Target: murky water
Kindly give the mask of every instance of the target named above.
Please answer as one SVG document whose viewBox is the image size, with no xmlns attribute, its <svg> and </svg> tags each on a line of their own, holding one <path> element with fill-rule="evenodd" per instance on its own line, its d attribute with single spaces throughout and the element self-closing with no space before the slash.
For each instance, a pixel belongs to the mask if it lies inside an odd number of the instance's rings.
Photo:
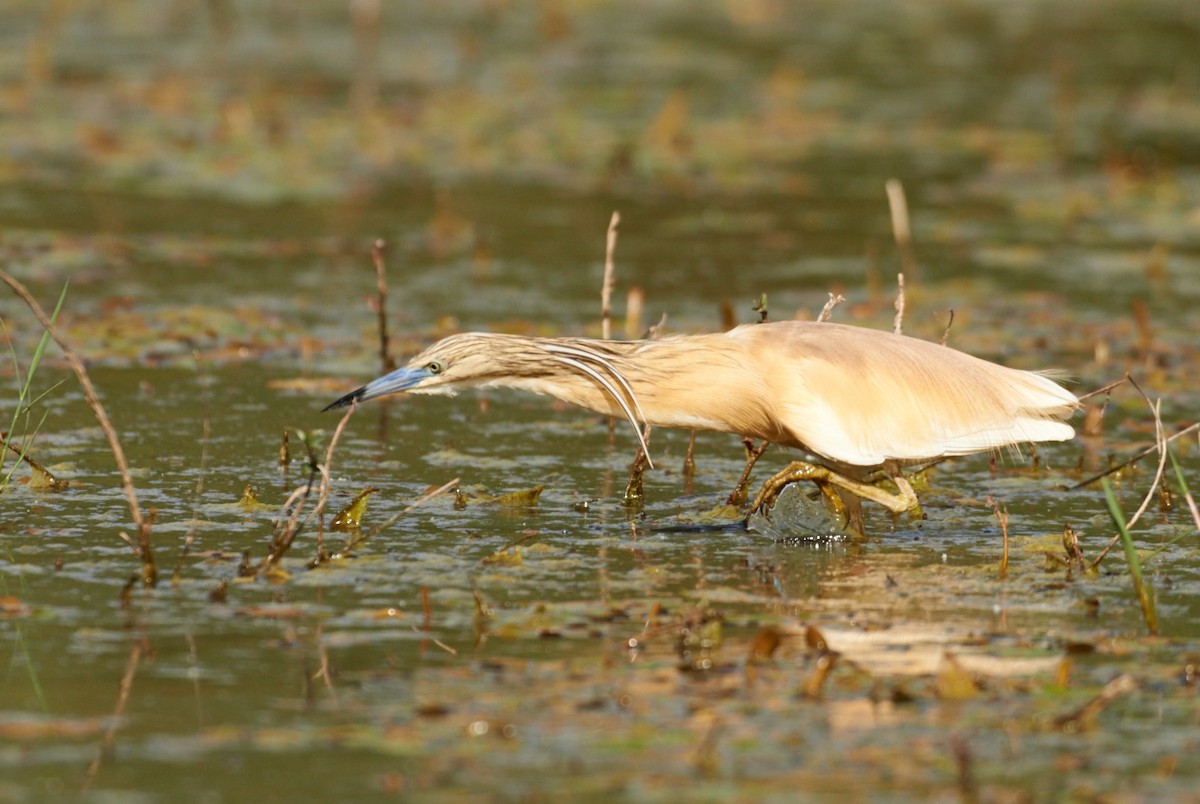
<svg viewBox="0 0 1200 804">
<path fill-rule="evenodd" d="M 310 570 L 318 529 L 304 530 L 274 581 L 237 578 L 244 550 L 263 560 L 279 505 L 307 477 L 297 433 L 336 426 L 323 405 L 378 373 L 370 242 L 386 238 L 394 348 L 407 353 L 454 329 L 596 335 L 606 225 L 619 209 L 617 332 L 630 285 L 645 291 L 642 322 L 690 332 L 758 318 L 750 303 L 767 292 L 771 318 L 814 317 L 834 289 L 848 296 L 835 319 L 888 329 L 899 260 L 883 182 L 899 177 L 909 196 L 918 273 L 909 277 L 906 332 L 939 340 L 954 310 L 953 345 L 1015 366 L 1064 368 L 1087 390 L 1134 371 L 1173 430 L 1196 419 L 1200 285 L 1194 33 L 1196 12 L 1168 3 L 777 6 L 773 3 L 539 8 L 463 3 L 436 12 L 408 5 L 383 10 L 377 97 L 356 121 L 346 97 L 369 92 L 342 4 L 197 10 L 129 2 L 55 12 L 24 2 L 1 13 L 0 264 L 49 305 L 69 278 L 61 325 L 88 363 L 128 454 L 143 507 L 152 508 L 160 586 L 121 591 L 139 566 L 119 532 L 133 532 L 112 459 L 76 384 L 54 350 L 38 373 L 36 458 L 73 485 L 59 494 L 13 484 L 0 495 L 0 622 L 7 666 L 0 688 L 0 798 L 112 797 L 233 799 L 400 795 L 621 795 L 636 799 L 831 796 L 1186 797 L 1197 783 L 1193 665 L 1200 645 L 1195 529 L 1184 504 L 1152 505 L 1136 532 L 1155 590 L 1164 638 L 1149 640 L 1119 547 L 1092 577 L 1061 564 L 1063 523 L 1073 526 L 1090 561 L 1113 533 L 1100 489 L 1062 490 L 1153 439 L 1147 404 L 1125 389 L 1107 407 L 1104 434 L 1017 456 L 956 459 L 932 471 L 919 523 L 867 509 L 868 538 L 814 542 L 737 528 L 733 513 L 716 514 L 744 465 L 734 436 L 700 434 L 693 480 L 681 473 L 689 434 L 656 430 L 642 510 L 620 504 L 635 441 L 628 428 L 539 398 L 504 392 L 369 403 L 351 419 L 333 460 L 333 512 L 370 486 L 369 528 L 456 476 L 469 505 L 435 497 L 334 564 Z M 0 313 L 22 365 L 39 335 L 35 320 L 6 290 Z M 826 633 L 841 657 L 815 701 L 804 697 L 822 658 L 806 625 Z M 1127 515 L 1151 486 L 1152 459 L 1117 483 Z M 1139 685 L 1076 721 L 1069 718 L 1123 672 Z M 536 506 L 509 510 L 484 498 L 546 486 Z M 1009 513 L 1010 574 L 998 578 L 1002 533 L 988 495 Z M 1200 490 L 1196 437 L 1177 447 L 1184 478 Z M 752 646 L 778 629 L 783 643 L 760 662 Z M 955 656 L 995 663 L 987 671 L 958 671 Z M 195 534 L 176 585 L 169 581 L 187 534 Z M 247 483 L 265 507 L 237 506 Z M 757 478 L 788 457 L 769 450 Z M 277 464 L 285 428 L 294 462 Z"/>
</svg>

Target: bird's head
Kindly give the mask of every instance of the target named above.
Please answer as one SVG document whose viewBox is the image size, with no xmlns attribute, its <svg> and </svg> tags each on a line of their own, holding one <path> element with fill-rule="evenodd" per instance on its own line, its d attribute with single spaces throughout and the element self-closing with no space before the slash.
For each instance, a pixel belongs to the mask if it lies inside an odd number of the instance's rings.
<svg viewBox="0 0 1200 804">
<path fill-rule="evenodd" d="M 515 367 L 528 368 L 532 362 L 524 356 L 529 349 L 521 347 L 529 341 L 511 336 L 485 333 L 463 333 L 450 336 L 434 344 L 410 360 L 407 365 L 381 377 L 345 395 L 326 407 L 325 411 L 347 406 L 353 403 L 404 391 L 415 393 L 453 395 L 463 386 L 482 384 L 513 376 Z"/>
</svg>

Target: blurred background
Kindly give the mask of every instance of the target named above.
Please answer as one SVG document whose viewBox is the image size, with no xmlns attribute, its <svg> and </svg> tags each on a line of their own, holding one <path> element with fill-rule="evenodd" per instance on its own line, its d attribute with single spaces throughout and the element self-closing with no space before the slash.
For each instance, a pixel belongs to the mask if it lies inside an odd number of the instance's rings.
<svg viewBox="0 0 1200 804">
<path fill-rule="evenodd" d="M 1200 11 L 1176 2 L 805 2 L 391 2 L 13 2 L 0 9 L 0 208 L 4 253 L 11 264 L 34 251 L 25 277 L 50 282 L 71 273 L 81 296 L 88 280 L 148 311 L 172 294 L 196 301 L 252 301 L 311 327 L 343 321 L 370 280 L 363 256 L 376 236 L 387 239 L 403 297 L 394 313 L 424 328 L 439 314 L 476 328 L 508 317 L 579 330 L 595 318 L 605 228 L 612 209 L 622 210 L 619 279 L 645 288 L 650 324 L 663 313 L 690 326 L 717 326 L 717 307 L 731 302 L 745 321 L 750 301 L 768 291 L 779 318 L 819 310 L 829 290 L 844 289 L 853 303 L 890 297 L 901 261 L 893 240 L 883 182 L 897 178 L 908 196 L 919 282 L 929 303 L 911 321 L 917 331 L 951 307 L 970 317 L 982 297 L 1003 306 L 1027 293 L 1062 301 L 1086 320 L 1128 315 L 1133 298 L 1146 299 L 1154 316 L 1188 317 L 1200 290 L 1196 251 L 1200 221 L 1200 57 L 1193 51 Z"/>
<path fill-rule="evenodd" d="M 308 572 L 312 532 L 297 542 L 289 579 L 238 581 L 244 550 L 261 559 L 278 505 L 305 476 L 300 435 L 336 425 L 320 407 L 380 372 L 371 244 L 384 239 L 393 353 L 401 357 L 456 329 L 598 336 L 606 227 L 619 209 L 615 335 L 705 330 L 758 320 L 764 293 L 771 319 L 815 318 L 833 291 L 846 297 L 833 320 L 890 329 L 898 272 L 906 272 L 905 331 L 1021 368 L 1061 367 L 1080 393 L 1133 373 L 1161 406 L 1168 432 L 1195 421 L 1200 391 L 1200 4 L 1167 0 L 444 0 L 6 0 L 0 7 L 0 263 L 48 307 L 68 285 L 59 324 L 88 364 L 128 451 L 143 504 L 158 511 L 152 531 L 164 579 L 157 590 L 134 589 L 125 505 L 93 418 L 54 348 L 35 377 L 35 456 L 73 485 L 56 494 L 13 480 L 0 497 L 0 632 L 12 637 L 0 697 L 0 800 L 48 800 L 90 787 L 104 797 L 303 798 L 428 791 L 500 797 L 579 792 L 673 801 L 689 783 L 710 799 L 742 794 L 977 799 L 973 780 L 1003 797 L 1194 796 L 1195 662 L 1200 584 L 1186 507 L 1160 496 L 1140 528 L 1168 641 L 1140 641 L 1145 630 L 1118 557 L 1086 576 L 1063 557 L 1063 522 L 1071 522 L 1090 561 L 1113 533 L 1102 491 L 1062 489 L 1151 442 L 1155 425 L 1144 400 L 1125 388 L 1077 441 L 1015 455 L 955 460 L 921 491 L 931 518 L 917 523 L 871 512 L 867 542 L 798 545 L 735 529 L 654 530 L 720 504 L 744 465 L 736 437 L 702 433 L 694 479 L 680 476 L 688 433 L 656 432 L 644 510 L 619 503 L 633 435 L 541 399 L 501 394 L 374 403 L 350 421 L 335 463 L 333 510 L 370 485 L 370 525 L 456 475 L 471 506 L 440 498 L 372 540 L 354 560 Z M 1052 673 L 1022 669 L 988 687 L 862 657 L 835 675 L 825 702 L 805 698 L 816 658 L 802 645 L 751 674 L 757 641 L 799 621 L 876 635 L 894 628 L 933 651 L 1065 661 Z M 1119 672 L 1134 673 L 1146 687 L 1085 740 L 1047 722 L 1094 697 Z M 18 298 L 0 291 L 4 381 L 19 384 L 41 330 Z M 1120 505 L 1131 512 L 1151 485 L 1150 467 L 1117 476 Z M 486 496 L 545 486 L 539 505 L 513 512 L 483 504 Z M 1015 561 L 1006 582 L 996 579 L 1001 507 L 1010 513 Z M 1183 474 L 1198 485 L 1195 437 L 1177 444 Z M 175 587 L 164 582 L 189 532 L 197 537 Z M 688 643 L 708 623 L 725 621 L 724 642 Z M 904 196 L 912 242 L 898 244 L 895 217 Z M 282 431 L 292 433 L 293 467 L 277 465 Z M 786 458 L 770 450 L 759 478 Z M 262 503 L 236 504 L 249 483 Z"/>
</svg>

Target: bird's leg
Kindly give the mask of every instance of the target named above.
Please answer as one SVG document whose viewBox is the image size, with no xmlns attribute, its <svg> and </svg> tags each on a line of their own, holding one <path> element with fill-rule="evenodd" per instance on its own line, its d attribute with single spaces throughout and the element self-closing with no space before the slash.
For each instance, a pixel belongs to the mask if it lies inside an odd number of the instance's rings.
<svg viewBox="0 0 1200 804">
<path fill-rule="evenodd" d="M 740 507 L 746 503 L 746 490 L 748 486 L 752 470 L 761 456 L 769 446 L 769 442 L 763 440 L 759 446 L 755 447 L 752 439 L 744 438 L 742 442 L 746 451 L 747 459 L 746 465 L 737 484 L 726 500 L 727 505 Z"/>
<path fill-rule="evenodd" d="M 817 483 L 818 487 L 829 485 L 844 489 L 862 498 L 878 503 L 894 513 L 902 513 L 913 510 L 919 511 L 919 501 L 909 482 L 898 473 L 892 477 L 900 492 L 893 494 L 872 484 L 852 479 L 823 466 L 797 460 L 766 481 L 751 506 L 751 511 L 765 511 L 771 507 L 785 486 L 796 481 L 809 480 Z"/>
</svg>

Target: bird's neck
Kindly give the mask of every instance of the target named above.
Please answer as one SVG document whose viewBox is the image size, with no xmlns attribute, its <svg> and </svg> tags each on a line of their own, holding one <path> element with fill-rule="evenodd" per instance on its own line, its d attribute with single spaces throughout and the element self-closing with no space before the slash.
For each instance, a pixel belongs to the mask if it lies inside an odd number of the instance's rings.
<svg viewBox="0 0 1200 804">
<path fill-rule="evenodd" d="M 763 378 L 753 370 L 739 342 L 721 333 L 675 337 L 649 341 L 601 341 L 582 339 L 554 339 L 553 344 L 595 353 L 604 360 L 581 360 L 607 380 L 646 423 L 656 426 L 720 431 L 780 440 L 780 428 L 767 405 Z M 559 362 L 563 370 L 544 377 L 525 377 L 507 385 L 553 397 L 606 415 L 623 416 L 621 406 L 600 380 L 583 370 Z M 625 380 L 633 398 L 613 375 L 615 371 Z"/>
</svg>

